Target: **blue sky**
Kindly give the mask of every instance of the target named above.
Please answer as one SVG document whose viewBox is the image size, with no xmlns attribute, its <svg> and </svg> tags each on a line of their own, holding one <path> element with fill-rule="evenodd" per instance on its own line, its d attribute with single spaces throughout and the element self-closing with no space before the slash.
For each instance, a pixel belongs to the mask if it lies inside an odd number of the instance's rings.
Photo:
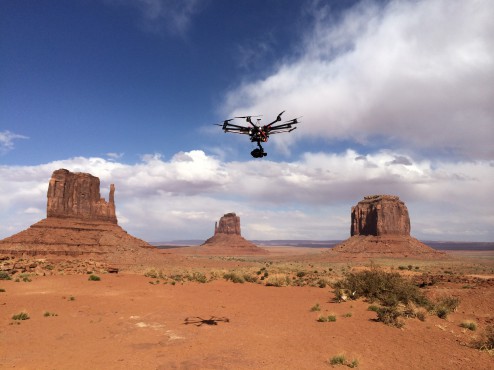
<svg viewBox="0 0 494 370">
<path fill-rule="evenodd" d="M 489 193 L 494 184 L 494 40 L 494 5 L 488 0 L 371 1 L 81 0 L 66 1 L 2 0 L 0 4 L 0 231 L 1 238 L 22 230 L 45 216 L 47 182 L 52 172 L 59 168 L 92 173 L 102 180 L 102 196 L 107 197 L 109 183 L 115 183 L 118 222 L 131 233 L 150 241 L 180 239 L 207 239 L 220 216 L 231 211 L 241 215 L 243 234 L 250 239 L 343 239 L 349 236 L 351 207 L 368 194 L 395 194 L 407 204 L 411 216 L 412 234 L 420 239 L 494 241 L 494 221 Z M 286 119 L 302 116 L 300 127 L 291 134 L 274 136 L 265 146 L 269 156 L 259 161 L 249 157 L 253 146 L 245 136 L 225 134 L 213 124 L 236 115 L 261 114 L 268 121 L 284 109 Z"/>
</svg>

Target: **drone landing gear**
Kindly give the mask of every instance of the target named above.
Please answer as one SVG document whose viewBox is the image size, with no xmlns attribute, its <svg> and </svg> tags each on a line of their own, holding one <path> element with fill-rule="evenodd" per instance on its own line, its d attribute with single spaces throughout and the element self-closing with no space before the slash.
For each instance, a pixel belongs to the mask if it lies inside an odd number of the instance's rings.
<svg viewBox="0 0 494 370">
<path fill-rule="evenodd" d="M 268 155 L 267 154 L 266 151 L 265 153 L 263 147 L 258 143 L 259 148 L 257 148 L 251 151 L 251 153 L 252 157 L 257 158 L 261 158 Z"/>
</svg>

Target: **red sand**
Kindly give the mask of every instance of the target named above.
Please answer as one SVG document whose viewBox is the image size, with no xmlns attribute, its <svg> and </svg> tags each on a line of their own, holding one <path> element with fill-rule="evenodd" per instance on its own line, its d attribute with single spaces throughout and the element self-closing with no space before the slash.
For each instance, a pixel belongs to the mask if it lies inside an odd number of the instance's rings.
<svg viewBox="0 0 494 370">
<path fill-rule="evenodd" d="M 183 284 L 149 284 L 153 279 L 134 274 L 101 275 L 101 281 L 88 281 L 87 275 L 33 277 L 31 282 L 0 281 L 0 287 L 7 291 L 0 294 L 0 368 L 33 369 L 261 369 L 324 369 L 330 367 L 328 360 L 335 355 L 344 354 L 348 360 L 357 359 L 361 369 L 483 369 L 494 368 L 494 359 L 487 352 L 480 352 L 465 345 L 478 334 L 458 327 L 463 319 L 475 319 L 482 325 L 492 320 L 494 309 L 494 290 L 491 286 L 472 289 L 451 288 L 453 293 L 462 299 L 458 312 L 450 315 L 446 321 L 430 315 L 425 322 L 410 318 L 402 330 L 374 321 L 375 313 L 367 310 L 369 304 L 360 300 L 338 304 L 331 302 L 333 295 L 330 288 L 298 287 L 268 287 L 252 283 L 236 284 L 221 280 L 203 284 L 193 282 Z M 319 323 L 316 318 L 321 314 L 337 316 L 337 322 Z M 21 311 L 29 312 L 30 320 L 15 321 L 10 318 Z M 311 312 L 310 308 L 318 302 L 322 312 Z M 196 324 L 186 324 L 186 319 L 193 320 L 197 317 L 207 321 L 196 320 Z M 44 316 L 45 312 L 54 313 L 58 316 Z M 343 317 L 350 312 L 352 317 Z"/>
</svg>

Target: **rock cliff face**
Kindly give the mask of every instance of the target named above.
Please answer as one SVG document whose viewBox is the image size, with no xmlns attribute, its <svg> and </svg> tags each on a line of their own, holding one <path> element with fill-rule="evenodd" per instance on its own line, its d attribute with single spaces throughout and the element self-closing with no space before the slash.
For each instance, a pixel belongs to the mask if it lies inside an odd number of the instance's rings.
<svg viewBox="0 0 494 370">
<path fill-rule="evenodd" d="M 219 222 L 215 223 L 214 235 L 203 243 L 198 250 L 199 254 L 230 255 L 243 255 L 268 254 L 268 252 L 243 238 L 241 235 L 240 221 L 240 217 L 233 213 L 228 213 L 220 218 Z"/>
<path fill-rule="evenodd" d="M 364 196 L 364 200 L 360 201 L 356 206 L 352 207 L 351 216 L 351 236 L 360 235 L 372 235 L 376 236 L 389 235 L 399 235 L 410 236 L 410 221 L 407 208 L 404 203 L 400 200 L 398 196 L 385 195 Z"/>
<path fill-rule="evenodd" d="M 108 221 L 116 224 L 117 220 L 115 210 L 114 196 L 115 188 L 112 183 L 110 187 L 109 201 L 107 202 L 100 195 L 100 179 L 87 173 L 73 173 L 65 169 L 60 169 L 53 172 L 52 176 L 49 182 L 47 197 L 47 217 L 70 218 L 89 220 Z"/>
<path fill-rule="evenodd" d="M 220 218 L 219 222 L 215 222 L 215 229 L 214 233 L 215 235 L 219 233 L 226 234 L 241 235 L 240 222 L 240 217 L 233 213 L 228 213 Z"/>
<path fill-rule="evenodd" d="M 364 258 L 381 256 L 401 258 L 405 257 L 424 258 L 444 258 L 445 254 L 437 251 L 410 236 L 410 221 L 407 207 L 397 196 L 387 195 L 374 195 L 366 197 L 351 209 L 351 237 L 331 249 L 329 254 L 335 256 L 346 258 Z"/>
<path fill-rule="evenodd" d="M 113 263 L 133 261 L 137 259 L 155 259 L 155 248 L 144 241 L 130 235 L 117 224 L 114 196 L 115 188 L 112 183 L 108 203 L 100 195 L 100 182 L 98 178 L 86 173 L 72 173 L 64 169 L 54 171 L 49 182 L 47 198 L 47 218 L 36 223 L 27 229 L 0 241 L 0 254 L 36 256 L 52 255 L 59 256 L 86 256 Z"/>
</svg>

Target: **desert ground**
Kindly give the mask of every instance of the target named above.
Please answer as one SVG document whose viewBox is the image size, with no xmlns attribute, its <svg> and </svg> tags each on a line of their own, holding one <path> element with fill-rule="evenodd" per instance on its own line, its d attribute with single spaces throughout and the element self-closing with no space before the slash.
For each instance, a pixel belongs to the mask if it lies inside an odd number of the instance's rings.
<svg viewBox="0 0 494 370">
<path fill-rule="evenodd" d="M 267 248 L 269 255 L 236 257 L 199 255 L 196 248 L 162 249 L 153 262 L 118 264 L 119 273 L 109 273 L 108 265 L 88 259 L 64 258 L 4 257 L 3 262 L 26 267 L 7 280 L 0 280 L 0 369 L 311 369 L 346 368 L 375 369 L 494 369 L 492 351 L 476 349 L 474 344 L 483 338 L 486 328 L 494 326 L 494 252 L 450 252 L 444 260 L 383 259 L 344 261 L 332 261 L 322 249 L 281 247 Z M 422 290 L 430 297 L 452 296 L 459 300 L 458 308 L 443 318 L 428 312 L 423 322 L 416 318 L 404 318 L 404 327 L 398 328 L 376 321 L 376 312 L 369 310 L 370 303 L 364 298 L 339 302 L 335 299 L 334 283 L 349 273 L 370 268 L 398 272 L 407 278 L 432 279 Z M 466 322 L 475 322 L 475 331 L 462 326 Z M 344 359 L 343 364 L 330 364 L 338 356 Z M 319 318 L 329 316 L 335 319 L 321 323 Z"/>
</svg>

